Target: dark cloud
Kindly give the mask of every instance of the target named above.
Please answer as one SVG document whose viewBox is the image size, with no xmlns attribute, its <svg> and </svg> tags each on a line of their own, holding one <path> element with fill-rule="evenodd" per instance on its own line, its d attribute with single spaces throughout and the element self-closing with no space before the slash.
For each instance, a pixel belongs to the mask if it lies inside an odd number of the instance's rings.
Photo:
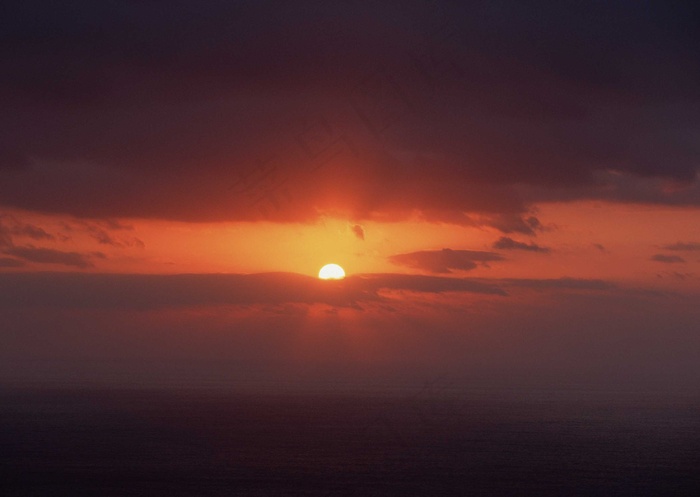
<svg viewBox="0 0 700 497">
<path fill-rule="evenodd" d="M 0 225 L 0 248 L 7 247 L 9 247 L 13 245 L 12 238 L 9 231 L 1 223 Z"/>
<path fill-rule="evenodd" d="M 20 221 L 14 215 L 0 214 L 0 254 L 12 255 L 23 261 L 40 264 L 55 264 L 84 269 L 94 266 L 93 259 L 98 258 L 104 259 L 105 255 L 100 252 L 82 253 L 58 250 L 51 248 L 18 244 L 15 239 L 27 238 L 40 241 L 55 241 L 57 237 L 38 226 Z M 124 230 L 130 230 L 134 228 L 108 220 L 98 220 L 93 222 L 77 221 L 73 223 L 63 223 L 64 229 L 69 232 L 76 230 L 83 231 L 99 243 L 121 248 L 126 247 L 145 247 L 144 242 L 134 237 L 113 236 L 110 232 Z M 58 233 L 58 238 L 63 241 L 70 239 L 62 233 Z M 11 261 L 7 267 L 15 267 Z"/>
<path fill-rule="evenodd" d="M 134 227 L 112 219 L 106 219 L 76 220 L 74 219 L 69 222 L 61 222 L 63 231 L 67 233 L 78 232 L 82 232 L 86 234 L 94 240 L 103 245 L 108 245 L 119 248 L 130 247 L 135 247 L 144 248 L 146 243 L 135 237 L 122 233 L 128 231 L 134 231 Z M 58 238 L 62 241 L 66 241 L 71 238 L 64 233 L 58 233 Z"/>
<path fill-rule="evenodd" d="M 700 243 L 694 242 L 679 242 L 672 244 L 661 247 L 667 250 L 678 251 L 700 251 Z"/>
<path fill-rule="evenodd" d="M 394 290 L 404 290 L 430 293 L 463 292 L 505 296 L 507 294 L 499 287 L 497 282 L 492 282 L 487 280 L 481 281 L 473 279 L 459 278 L 451 278 L 421 275 L 389 274 L 366 274 L 359 279 L 363 288 Z"/>
<path fill-rule="evenodd" d="M 20 260 L 11 258 L 4 257 L 0 257 L 0 268 L 12 268 L 21 267 L 25 266 L 25 263 Z"/>
<path fill-rule="evenodd" d="M 425 251 L 421 251 L 390 256 L 388 260 L 395 264 L 434 273 L 450 273 L 454 270 L 463 271 L 468 271 L 474 269 L 480 264 L 485 265 L 489 262 L 504 260 L 503 256 L 496 253 L 479 251 L 463 250 L 454 250 L 446 248 L 441 250 Z"/>
<path fill-rule="evenodd" d="M 5 111 L 0 118 L 0 196 L 4 205 L 88 217 L 141 217 L 189 220 L 310 220 L 325 212 L 343 212 L 356 219 L 401 219 L 419 211 L 438 221 L 470 223 L 472 212 L 504 232 L 530 234 L 540 228 L 529 215 L 529 204 L 544 199 L 606 198 L 614 200 L 700 205 L 697 181 L 700 147 L 690 132 L 700 124 L 700 77 L 696 6 L 657 2 L 645 9 L 624 1 L 584 4 L 493 2 L 245 2 L 173 2 L 165 15 L 159 2 L 55 2 L 32 0 L 5 7 L 0 24 L 0 103 Z"/>
<path fill-rule="evenodd" d="M 82 226 L 89 236 L 95 240 L 100 244 L 121 248 L 126 247 L 135 247 L 144 248 L 145 244 L 143 241 L 135 237 L 125 238 L 121 236 L 115 236 L 108 231 L 118 231 L 126 229 L 122 226 L 108 221 L 100 224 L 87 223 L 83 223 Z"/>
<path fill-rule="evenodd" d="M 544 290 L 557 289 L 603 291 L 616 289 L 618 287 L 613 283 L 608 281 L 597 279 L 588 279 L 563 277 L 554 279 L 505 279 L 495 280 L 494 283 L 506 288 L 511 287 L 515 287 Z"/>
<path fill-rule="evenodd" d="M 402 290 L 427 293 L 462 292 L 502 296 L 507 294 L 496 285 L 486 281 L 416 275 L 384 274 L 358 275 L 339 281 L 330 282 L 307 276 L 290 273 L 267 273 L 246 275 L 228 274 L 136 275 L 75 273 L 0 273 L 0 306 L 8 307 L 29 305 L 69 308 L 120 308 L 143 309 L 220 305 L 250 305 L 313 304 L 317 303 L 353 307 L 365 302 L 376 302 L 382 300 L 378 294 L 379 290 Z"/>
<path fill-rule="evenodd" d="M 544 201 L 569 201 L 573 199 L 590 199 L 633 204 L 662 204 L 676 206 L 696 206 L 700 204 L 700 183 L 697 179 L 679 180 L 671 178 L 657 176 L 653 177 L 635 175 L 630 173 L 614 171 L 602 172 L 595 171 L 592 175 L 593 181 L 589 184 L 585 185 L 561 187 L 557 186 L 550 187 L 532 186 L 517 189 L 527 202 Z"/>
<path fill-rule="evenodd" d="M 365 233 L 363 227 L 360 225 L 356 224 L 351 226 L 351 230 L 356 237 L 361 240 L 365 240 Z"/>
<path fill-rule="evenodd" d="M 669 271 L 657 274 L 657 278 L 664 278 L 669 277 L 677 280 L 684 281 L 697 278 L 694 273 L 686 272 L 682 273 L 677 271 Z"/>
<path fill-rule="evenodd" d="M 331 282 L 293 273 L 227 274 L 185 274 L 163 275 L 129 274 L 67 273 L 40 272 L 36 273 L 0 273 L 0 307 L 9 308 L 29 306 L 65 308 L 126 309 L 153 309 L 227 305 L 246 306 L 250 305 L 325 304 L 334 306 L 359 308 L 362 304 L 387 302 L 387 297 L 382 297 L 382 291 L 395 290 L 429 294 L 464 293 L 505 297 L 508 289 L 609 291 L 617 288 L 611 282 L 571 278 L 549 279 L 504 279 L 460 278 L 410 274 L 377 273 L 354 275 L 343 280 Z"/>
<path fill-rule="evenodd" d="M 516 215 L 502 215 L 491 218 L 489 224 L 504 233 L 520 233 L 528 235 L 535 235 L 537 230 L 542 230 L 543 228 L 541 223 L 538 218 L 531 216 L 524 217 Z"/>
<path fill-rule="evenodd" d="M 527 243 L 517 241 L 509 237 L 501 237 L 493 244 L 493 248 L 497 249 L 510 250 L 519 250 L 535 252 L 545 253 L 549 253 L 552 251 L 547 247 L 540 246 L 534 243 L 527 244 Z"/>
<path fill-rule="evenodd" d="M 21 224 L 10 229 L 10 233 L 14 235 L 27 237 L 36 240 L 55 240 L 55 236 L 47 232 L 43 229 L 39 227 L 29 224 Z"/>
<path fill-rule="evenodd" d="M 13 238 L 14 236 L 29 238 L 35 240 L 56 240 L 55 236 L 47 232 L 43 228 L 30 224 L 21 222 L 11 216 L 0 214 L 0 248 L 14 245 Z"/>
<path fill-rule="evenodd" d="M 94 257 L 104 258 L 104 255 L 99 253 L 87 254 L 75 252 L 68 252 L 46 248 L 42 248 L 31 246 L 18 247 L 14 246 L 2 250 L 3 253 L 13 256 L 28 262 L 43 264 L 54 264 L 83 269 L 93 267 L 94 265 L 91 259 Z"/>
<path fill-rule="evenodd" d="M 72 384 L 163 385 L 178 387 L 245 387 L 247 392 L 271 386 L 279 391 L 315 384 L 330 389 L 355 388 L 354 393 L 365 391 L 369 385 L 405 390 L 407 383 L 424 388 L 427 381 L 441 375 L 457 378 L 460 392 L 493 392 L 496 385 L 537 399 L 529 393 L 594 391 L 611 393 L 615 399 L 632 386 L 642 393 L 683 391 L 695 395 L 698 390 L 700 337 L 696 330 L 700 317 L 696 295 L 673 296 L 633 293 L 598 280 L 476 280 L 405 275 L 363 275 L 344 280 L 345 287 L 298 275 L 128 275 L 25 273 L 0 275 L 0 381 L 36 385 Z M 493 289 L 506 289 L 513 297 L 498 296 Z M 325 303 L 335 307 L 319 309 L 308 303 Z M 406 296 L 404 290 L 430 293 Z M 433 293 L 464 291 L 469 293 L 441 295 Z M 355 306 L 348 296 L 359 296 Z"/>
<path fill-rule="evenodd" d="M 349 303 L 355 295 L 329 291 L 330 287 L 317 279 L 288 273 L 276 273 L 256 275 L 218 275 L 202 274 L 180 275 L 127 275 L 105 274 L 40 273 L 19 275 L 2 275 L 6 282 L 11 282 L 18 291 L 14 296 L 8 291 L 3 297 L 3 302 L 33 302 L 39 305 L 66 307 L 107 308 L 130 308 L 145 309 L 204 305 L 306 303 L 323 302 L 341 305 Z M 332 287 L 337 290 L 339 285 Z"/>
<path fill-rule="evenodd" d="M 117 246 L 121 246 L 121 244 L 117 241 L 110 235 L 104 230 L 98 227 L 94 226 L 88 226 L 87 229 L 88 234 L 99 243 L 108 245 Z"/>
<path fill-rule="evenodd" d="M 653 261 L 665 263 L 683 263 L 687 261 L 681 257 L 676 255 L 656 254 L 651 257 L 652 262 Z"/>
</svg>

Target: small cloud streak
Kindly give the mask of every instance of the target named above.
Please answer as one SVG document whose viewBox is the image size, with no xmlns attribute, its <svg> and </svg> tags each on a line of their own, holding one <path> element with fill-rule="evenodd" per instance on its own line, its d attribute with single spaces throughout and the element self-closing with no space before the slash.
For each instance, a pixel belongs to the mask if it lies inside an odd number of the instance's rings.
<svg viewBox="0 0 700 497">
<path fill-rule="evenodd" d="M 28 237 L 35 240 L 55 240 L 55 236 L 47 232 L 41 228 L 33 225 L 28 224 L 24 224 L 18 226 L 11 230 L 12 235 L 23 236 Z"/>
<path fill-rule="evenodd" d="M 605 280 L 595 279 L 585 279 L 577 278 L 563 277 L 554 279 L 506 279 L 498 280 L 498 283 L 506 287 L 534 289 L 535 290 L 548 290 L 552 289 L 569 290 L 579 290 L 602 291 L 612 290 L 616 288 L 614 284 Z"/>
<path fill-rule="evenodd" d="M 390 256 L 388 260 L 394 264 L 439 274 L 444 273 L 450 273 L 454 270 L 463 271 L 467 271 L 475 269 L 480 264 L 485 266 L 489 262 L 500 261 L 505 259 L 499 254 L 491 252 L 464 250 L 456 250 L 445 248 L 446 249 L 431 251 L 420 251 L 409 253 Z"/>
<path fill-rule="evenodd" d="M 668 271 L 666 272 L 657 274 L 657 278 L 670 278 L 681 281 L 685 281 L 696 278 L 694 274 L 690 272 L 683 273 L 678 271 Z"/>
<path fill-rule="evenodd" d="M 546 253 L 550 253 L 551 250 L 547 247 L 543 247 L 538 245 L 534 243 L 527 244 L 527 243 L 517 241 L 509 237 L 504 236 L 499 239 L 493 244 L 493 248 L 497 249 L 510 250 L 519 250 L 535 252 Z"/>
<path fill-rule="evenodd" d="M 544 228 L 537 217 L 531 216 L 525 218 L 518 215 L 507 214 L 492 217 L 489 224 L 493 227 L 506 234 L 513 233 L 519 233 L 532 236 L 536 235 L 536 231 L 542 231 Z"/>
<path fill-rule="evenodd" d="M 55 236 L 49 233 L 42 228 L 32 224 L 19 222 L 11 216 L 0 215 L 0 219 L 5 218 L 6 220 L 6 224 L 0 223 L 0 246 L 13 246 L 13 238 L 14 236 L 29 238 L 33 240 L 56 240 Z"/>
<path fill-rule="evenodd" d="M 360 224 L 356 224 L 350 227 L 351 230 L 357 238 L 364 241 L 365 237 L 365 233 L 363 228 Z"/>
<path fill-rule="evenodd" d="M 28 262 L 44 264 L 56 264 L 83 269 L 95 266 L 91 261 L 92 256 L 76 252 L 67 252 L 45 248 L 40 248 L 32 246 L 24 247 L 11 247 L 4 250 L 5 254 L 13 256 Z M 99 253 L 95 253 L 94 256 L 104 258 L 104 254 Z"/>
<path fill-rule="evenodd" d="M 132 247 L 145 248 L 145 243 L 140 239 L 133 237 L 128 239 L 115 237 L 109 232 L 118 231 L 133 231 L 132 226 L 122 224 L 114 220 L 107 219 L 90 223 L 81 223 L 86 233 L 100 244 L 112 246 L 117 248 Z"/>
<path fill-rule="evenodd" d="M 506 296 L 507 292 L 487 280 L 482 280 L 459 278 L 453 278 L 434 276 L 397 274 L 386 273 L 382 274 L 363 275 L 358 277 L 364 289 L 381 290 L 403 290 L 427 293 L 462 292 Z"/>
<path fill-rule="evenodd" d="M 668 245 L 661 247 L 667 250 L 678 251 L 700 251 L 700 243 L 696 242 L 678 242 L 674 244 Z"/>
<path fill-rule="evenodd" d="M 680 256 L 674 255 L 656 254 L 651 257 L 652 262 L 653 261 L 665 263 L 684 263 L 687 261 Z"/>
</svg>

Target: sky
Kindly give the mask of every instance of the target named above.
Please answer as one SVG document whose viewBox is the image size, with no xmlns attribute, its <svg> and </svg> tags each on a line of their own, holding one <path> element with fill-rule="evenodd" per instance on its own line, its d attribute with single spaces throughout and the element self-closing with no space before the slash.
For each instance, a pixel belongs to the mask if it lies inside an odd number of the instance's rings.
<svg viewBox="0 0 700 497">
<path fill-rule="evenodd" d="M 684 1 L 341 1 L 28 1 L 3 6 L 0 18 L 0 276 L 0 382 L 223 385 L 294 388 L 347 385 L 364 389 L 424 382 L 440 377 L 473 388 L 520 388 L 697 390 L 700 385 L 700 84 L 700 7 Z M 342 281 L 318 281 L 317 272 L 325 263 L 340 263 L 348 276 Z"/>
</svg>

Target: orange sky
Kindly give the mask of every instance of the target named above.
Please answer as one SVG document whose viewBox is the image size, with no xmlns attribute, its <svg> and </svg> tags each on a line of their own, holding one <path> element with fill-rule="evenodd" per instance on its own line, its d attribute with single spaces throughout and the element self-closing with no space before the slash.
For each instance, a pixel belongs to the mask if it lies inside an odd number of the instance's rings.
<svg viewBox="0 0 700 497">
<path fill-rule="evenodd" d="M 353 233 L 349 220 L 323 217 L 319 222 L 282 224 L 261 222 L 227 223 L 193 223 L 131 219 L 117 220 L 129 229 L 113 229 L 101 222 L 54 215 L 50 216 L 14 210 L 6 212 L 8 219 L 34 225 L 56 236 L 53 240 L 35 240 L 32 245 L 82 253 L 102 252 L 106 257 L 93 259 L 94 266 L 89 271 L 135 273 L 179 273 L 202 272 L 247 273 L 278 271 L 315 275 L 324 263 L 337 262 L 350 274 L 381 272 L 411 272 L 416 270 L 388 262 L 387 257 L 398 254 L 447 248 L 495 252 L 503 255 L 505 260 L 481 265 L 470 271 L 455 271 L 449 276 L 470 276 L 490 278 L 554 278 L 565 277 L 610 279 L 654 286 L 681 285 L 698 286 L 699 253 L 671 251 L 662 248 L 675 243 L 700 239 L 700 213 L 697 209 L 613 204 L 601 202 L 578 202 L 563 204 L 543 204 L 535 208 L 545 227 L 536 238 L 512 236 L 548 249 L 549 253 L 493 249 L 492 244 L 503 235 L 490 228 L 469 227 L 423 221 L 387 222 L 370 221 L 361 223 L 364 239 Z M 650 260 L 653 255 L 660 253 L 682 256 L 685 262 L 667 263 Z M 111 238 L 110 243 L 100 242 L 86 226 L 100 226 Z M 29 263 L 25 270 L 62 270 L 61 265 Z"/>
</svg>

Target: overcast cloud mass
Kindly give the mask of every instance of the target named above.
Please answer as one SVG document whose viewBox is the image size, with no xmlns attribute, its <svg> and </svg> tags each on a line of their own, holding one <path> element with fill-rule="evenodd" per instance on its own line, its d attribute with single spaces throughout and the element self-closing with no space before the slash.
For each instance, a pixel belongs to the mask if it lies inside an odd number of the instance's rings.
<svg viewBox="0 0 700 497">
<path fill-rule="evenodd" d="M 53 2 L 32 0 L 4 6 L 0 22 L 0 105 L 0 197 L 5 206 L 94 217 L 151 217 L 186 220 L 310 220 L 322 212 L 341 212 L 359 220 L 377 216 L 399 219 L 418 208 L 428 218 L 463 224 L 483 222 L 509 230 L 499 219 L 527 219 L 531 203 L 544 199 L 602 198 L 620 201 L 698 205 L 700 87 L 699 8 L 691 2 L 439 2 L 198 2 Z"/>
</svg>

